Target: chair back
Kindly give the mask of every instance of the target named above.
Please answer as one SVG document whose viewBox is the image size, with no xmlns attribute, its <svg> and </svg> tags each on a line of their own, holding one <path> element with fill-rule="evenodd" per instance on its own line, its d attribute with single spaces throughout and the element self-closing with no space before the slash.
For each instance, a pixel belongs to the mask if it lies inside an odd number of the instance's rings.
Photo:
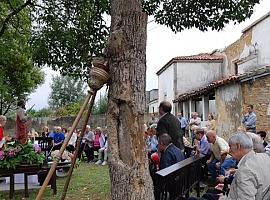
<svg viewBox="0 0 270 200">
<path fill-rule="evenodd" d="M 37 141 L 40 147 L 42 152 L 44 152 L 44 153 L 46 157 L 48 156 L 51 149 L 53 145 L 53 138 L 49 137 L 36 137 L 31 140 L 33 140 Z"/>
</svg>

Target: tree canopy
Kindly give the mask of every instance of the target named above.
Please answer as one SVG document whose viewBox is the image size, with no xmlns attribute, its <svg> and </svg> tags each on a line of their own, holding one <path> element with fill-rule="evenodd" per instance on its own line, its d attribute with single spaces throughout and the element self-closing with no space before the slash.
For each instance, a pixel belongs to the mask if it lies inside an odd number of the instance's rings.
<svg viewBox="0 0 270 200">
<path fill-rule="evenodd" d="M 211 0 L 188 0 L 180 1 L 174 0 L 170 1 L 166 0 L 144 0 L 143 4 L 145 9 L 149 15 L 154 15 L 155 20 L 158 24 L 165 25 L 175 32 L 179 32 L 187 28 L 187 29 L 195 27 L 202 31 L 205 31 L 209 29 L 216 30 L 221 30 L 227 24 L 231 21 L 235 23 L 239 23 L 243 21 L 252 15 L 254 5 L 260 1 L 258 0 L 217 0 L 219 1 Z"/>
<path fill-rule="evenodd" d="M 65 106 L 68 106 L 69 104 L 80 103 L 85 97 L 86 91 L 86 87 L 83 81 L 81 80 L 66 76 L 53 76 L 52 81 L 51 88 L 52 90 L 49 96 L 49 100 L 48 102 L 50 107 L 55 110 Z"/>
<path fill-rule="evenodd" d="M 35 50 L 34 55 L 35 62 L 40 66 L 47 65 L 56 70 L 60 70 L 60 73 L 64 75 L 78 76 L 88 78 L 88 69 L 92 60 L 93 56 L 99 56 L 103 54 L 109 34 L 109 23 L 105 21 L 111 13 L 109 0 L 101 0 L 97 1 L 91 0 L 67 1 L 63 0 L 40 0 L 35 3 L 33 7 L 33 15 L 34 25 L 32 43 Z M 177 32 L 181 31 L 187 28 L 195 27 L 203 31 L 210 29 L 220 30 L 231 21 L 239 24 L 253 13 L 253 6 L 260 0 L 221 0 L 217 1 L 209 0 L 170 1 L 164 0 L 142 0 L 143 7 L 149 16 L 153 16 L 156 23 L 169 27 L 172 31 Z"/>
<path fill-rule="evenodd" d="M 34 54 L 34 59 L 38 66 L 46 65 L 55 70 L 59 70 L 62 75 L 77 76 L 88 78 L 88 70 L 91 64 L 92 57 L 101 55 L 106 44 L 106 39 L 109 33 L 109 28 L 106 24 L 103 14 L 108 12 L 109 8 L 109 2 L 105 0 L 94 1 L 90 0 L 69 1 L 63 0 L 39 0 L 33 8 L 33 18 L 34 22 L 33 27 L 32 45 L 35 49 Z"/>
<path fill-rule="evenodd" d="M 38 67 L 34 66 L 32 58 L 32 50 L 29 44 L 31 36 L 31 23 L 29 15 L 29 9 L 25 8 L 15 15 L 11 15 L 11 13 L 16 12 L 17 7 L 21 5 L 20 2 L 22 1 L 15 0 L 13 1 L 2 1 L 0 4 L 0 114 L 6 114 L 12 106 L 15 101 L 19 98 L 24 98 L 38 87 L 38 85 L 42 83 L 44 79 L 44 74 Z"/>
<path fill-rule="evenodd" d="M 9 5 L 13 8 L 4 16 L 1 12 L 3 25 L 0 30 L 0 35 L 9 26 L 22 21 L 18 20 L 23 12 L 28 9 L 31 9 L 32 30 L 31 45 L 33 48 L 33 61 L 40 67 L 46 65 L 55 70 L 59 70 L 62 75 L 67 75 L 88 78 L 88 70 L 93 57 L 103 55 L 106 44 L 109 34 L 110 25 L 108 21 L 111 11 L 109 0 L 80 0 L 76 1 L 56 0 L 5 0 L 0 5 Z M 253 7 L 260 0 L 221 0 L 217 1 L 209 0 L 170 1 L 166 0 L 141 0 L 145 11 L 149 16 L 153 16 L 156 23 L 167 26 L 174 32 L 179 32 L 187 28 L 195 27 L 203 31 L 210 29 L 220 30 L 231 21 L 239 23 L 250 17 L 253 12 Z"/>
</svg>

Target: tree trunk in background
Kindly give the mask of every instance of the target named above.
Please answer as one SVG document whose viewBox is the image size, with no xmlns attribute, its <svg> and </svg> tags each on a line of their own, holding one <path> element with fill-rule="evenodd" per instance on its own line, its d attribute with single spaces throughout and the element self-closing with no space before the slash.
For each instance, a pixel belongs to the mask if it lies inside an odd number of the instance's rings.
<svg viewBox="0 0 270 200">
<path fill-rule="evenodd" d="M 109 93 L 109 104 L 107 121 L 108 127 L 109 157 L 111 185 L 111 194 L 113 200 L 150 200 L 154 199 L 153 194 L 152 180 L 149 174 L 148 163 L 146 155 L 144 136 L 144 121 L 146 69 L 146 56 L 147 16 L 142 10 L 140 0 L 111 0 L 111 31 L 106 52 L 106 56 L 109 62 L 111 79 Z"/>
</svg>

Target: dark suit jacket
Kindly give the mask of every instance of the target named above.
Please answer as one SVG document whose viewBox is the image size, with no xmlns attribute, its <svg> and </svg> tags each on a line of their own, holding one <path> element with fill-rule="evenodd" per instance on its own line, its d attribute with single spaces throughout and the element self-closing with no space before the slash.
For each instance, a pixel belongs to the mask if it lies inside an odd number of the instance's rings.
<svg viewBox="0 0 270 200">
<path fill-rule="evenodd" d="M 177 117 L 176 117 L 170 113 L 168 113 L 159 119 L 159 120 L 157 124 L 157 137 L 158 137 L 163 134 L 166 133 L 171 136 L 172 140 L 172 143 L 177 147 L 183 150 L 184 149 L 183 138 L 183 132 L 180 126 L 180 123 Z"/>
<path fill-rule="evenodd" d="M 169 145 L 165 151 L 166 152 L 161 153 L 160 164 L 160 169 L 163 169 L 168 167 L 172 165 L 185 159 L 184 155 L 183 154 L 180 149 L 175 146 L 176 145 L 170 144 L 172 145 Z"/>
</svg>

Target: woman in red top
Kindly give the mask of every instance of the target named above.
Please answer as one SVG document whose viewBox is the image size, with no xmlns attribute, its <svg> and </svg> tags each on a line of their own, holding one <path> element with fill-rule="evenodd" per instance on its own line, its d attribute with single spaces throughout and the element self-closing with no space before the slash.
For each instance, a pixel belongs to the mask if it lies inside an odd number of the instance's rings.
<svg viewBox="0 0 270 200">
<path fill-rule="evenodd" d="M 6 123 L 6 117 L 2 115 L 0 115 L 0 150 L 4 144 L 5 141 L 4 136 L 4 127 Z"/>
</svg>

